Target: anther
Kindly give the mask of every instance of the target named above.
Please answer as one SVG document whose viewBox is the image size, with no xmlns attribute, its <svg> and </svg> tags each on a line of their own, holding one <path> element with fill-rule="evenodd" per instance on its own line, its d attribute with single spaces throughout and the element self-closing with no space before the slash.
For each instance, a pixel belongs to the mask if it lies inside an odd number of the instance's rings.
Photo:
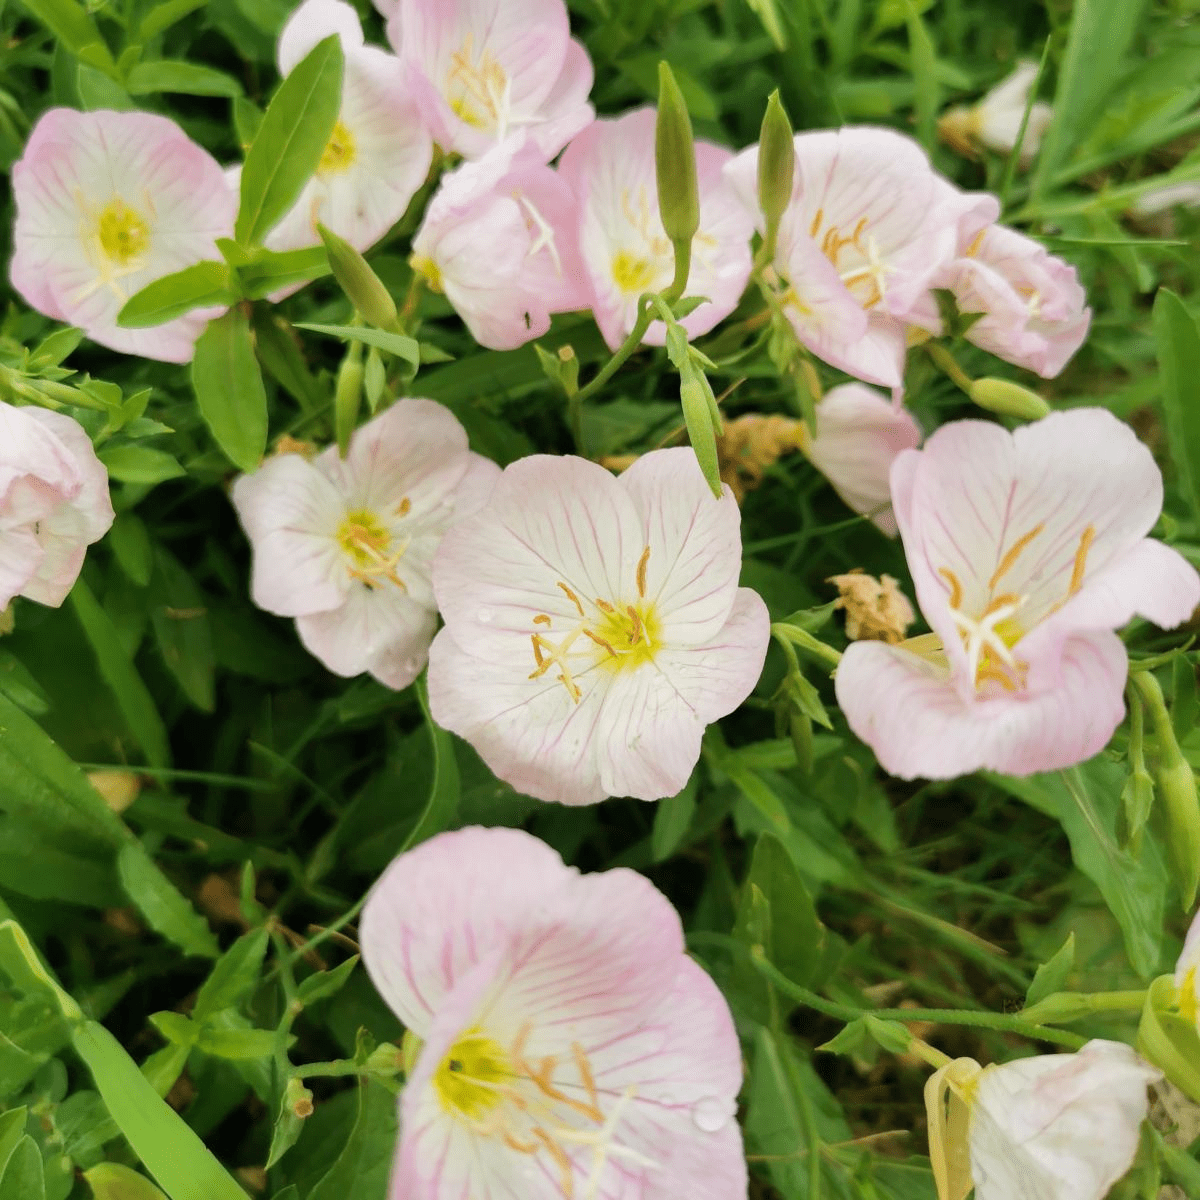
<svg viewBox="0 0 1200 1200">
<path fill-rule="evenodd" d="M 557 585 L 564 593 L 567 597 L 575 606 L 581 618 L 586 615 L 579 599 L 575 592 L 564 582 L 558 580 Z"/>
<path fill-rule="evenodd" d="M 937 572 L 950 584 L 951 592 L 948 602 L 950 608 L 955 609 L 960 608 L 963 597 L 963 592 L 961 584 L 953 571 L 946 567 L 940 567 Z"/>
<path fill-rule="evenodd" d="M 1090 547 L 1095 537 L 1095 527 L 1089 524 L 1081 536 L 1079 545 L 1074 560 L 1071 579 L 1068 590 L 1068 598 L 1077 593 L 1082 585 L 1086 568 L 1086 561 Z"/>
<path fill-rule="evenodd" d="M 988 591 L 993 590 L 999 581 L 1014 565 L 1023 551 L 1044 529 L 1044 523 L 1040 523 L 1017 540 L 1003 556 L 994 573 L 988 583 Z"/>
<path fill-rule="evenodd" d="M 640 597 L 645 599 L 647 580 L 647 571 L 650 554 L 650 547 L 646 546 L 638 562 L 636 576 L 637 587 Z"/>
</svg>

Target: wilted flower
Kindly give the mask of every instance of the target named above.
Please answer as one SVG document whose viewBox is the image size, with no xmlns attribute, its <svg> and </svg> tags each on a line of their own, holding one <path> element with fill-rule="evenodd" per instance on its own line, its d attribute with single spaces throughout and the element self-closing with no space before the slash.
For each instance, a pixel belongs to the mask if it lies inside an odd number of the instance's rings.
<svg viewBox="0 0 1200 1200">
<path fill-rule="evenodd" d="M 197 310 L 152 328 L 124 330 L 115 319 L 129 297 L 157 279 L 205 259 L 219 259 L 215 238 L 232 235 L 237 200 L 217 162 L 168 118 L 145 113 L 54 109 L 44 114 L 33 129 L 22 157 L 11 169 L 17 211 L 10 279 L 26 302 L 47 316 L 81 327 L 92 340 L 119 351 L 172 362 L 190 361 L 195 340 L 220 308 Z"/>
<path fill-rule="evenodd" d="M 440 146 L 472 160 L 514 136 L 534 148 L 542 163 L 549 162 L 572 137 L 591 122 L 595 113 L 588 100 L 593 78 L 592 65 L 582 45 L 571 38 L 566 7 L 562 0 L 398 0 L 388 6 L 388 38 L 408 71 L 414 95 Z"/>
<path fill-rule="evenodd" d="M 306 185 L 296 204 L 268 234 L 265 245 L 277 251 L 319 245 L 316 224 L 321 223 L 362 251 L 371 246 L 399 220 L 429 171 L 432 155 L 432 139 L 417 108 L 399 59 L 380 49 L 365 45 L 357 12 L 342 0 L 304 0 L 285 24 L 278 42 L 278 67 L 285 76 L 325 37 L 337 33 L 344 53 L 343 91 L 339 116 L 316 172 Z"/>
<path fill-rule="evenodd" d="M 643 293 L 664 290 L 674 276 L 674 251 L 659 214 L 655 167 L 655 109 L 641 108 L 616 119 L 596 121 L 568 145 L 559 168 L 579 200 L 579 243 L 590 286 L 592 311 L 609 347 L 615 349 L 634 327 L 638 299 Z M 692 244 L 690 275 L 685 294 L 708 299 L 680 322 L 692 338 L 707 332 L 737 307 L 751 270 L 750 240 L 754 223 L 722 176 L 722 167 L 733 158 L 730 150 L 699 140 L 695 144 L 701 223 Z M 661 321 L 655 321 L 644 341 L 662 346 L 666 331 Z"/>
<path fill-rule="evenodd" d="M 665 898 L 640 876 L 624 868 L 582 876 L 531 835 L 510 828 L 469 828 L 437 836 L 395 860 L 372 890 L 363 912 L 361 935 L 364 962 L 380 993 L 422 1045 L 401 1097 L 401 1134 L 390 1184 L 394 1200 L 453 1200 L 465 1196 L 519 1196 L 534 1200 L 594 1200 L 618 1195 L 660 1200 L 681 1196 L 744 1197 L 747 1174 L 734 1110 L 741 1077 L 740 1050 L 730 1011 L 713 981 L 685 954 L 679 918 Z"/>
<path fill-rule="evenodd" d="M 310 461 L 299 454 L 277 454 L 255 472 L 237 479 L 232 498 L 253 547 L 252 597 L 259 608 L 294 619 L 302 642 L 330 671 L 349 677 L 366 671 L 391 688 L 405 688 L 422 669 L 437 620 L 430 580 L 430 563 L 442 534 L 457 518 L 482 504 L 498 471 L 493 463 L 469 451 L 465 432 L 449 410 L 431 400 L 403 398 L 355 432 L 344 461 L 333 446 Z"/>
<path fill-rule="evenodd" d="M 434 588 L 445 623 L 430 652 L 429 687 L 433 719 L 468 740 L 496 774 L 526 794 L 570 804 L 590 804 L 613 794 L 656 800 L 680 791 L 699 757 L 702 732 L 709 723 L 734 710 L 748 695 L 761 673 L 769 635 L 769 617 L 757 593 L 737 586 L 741 562 L 740 514 L 731 493 L 715 500 L 689 448 L 646 453 L 616 480 L 605 469 L 577 457 L 532 456 L 507 467 L 485 509 L 450 532 L 434 563 Z"/>
<path fill-rule="evenodd" d="M 741 502 L 747 492 L 758 487 L 766 470 L 784 454 L 799 449 L 804 429 L 802 420 L 781 414 L 746 413 L 734 419 L 725 421 L 721 433 L 716 437 L 721 479 L 729 485 L 736 499 Z"/>
<path fill-rule="evenodd" d="M 435 289 L 443 292 L 480 344 L 492 349 L 513 349 L 547 333 L 552 313 L 587 307 L 588 297 L 575 243 L 576 203 L 570 188 L 552 169 L 522 153 L 514 156 L 511 146 L 497 148 L 478 162 L 466 163 L 444 179 L 413 242 L 413 265 Z"/>
<path fill-rule="evenodd" d="M 1176 966 L 1174 981 L 1181 1013 L 1195 1024 L 1200 1032 L 1200 912 L 1193 920 L 1186 937 L 1184 947 Z"/>
<path fill-rule="evenodd" d="M 1200 601 L 1200 576 L 1177 552 L 1146 536 L 1162 509 L 1162 479 L 1151 455 L 1129 428 L 1104 409 L 1079 409 L 1054 414 L 1010 433 L 985 421 L 958 421 L 942 427 L 918 450 L 903 451 L 891 470 L 892 498 L 919 604 L 934 633 L 897 646 L 857 641 L 846 650 L 836 673 L 837 698 L 853 731 L 872 747 L 885 771 L 901 777 L 949 778 L 982 768 L 1018 775 L 1069 766 L 1101 751 L 1122 718 L 1128 656 L 1113 630 L 1138 614 L 1166 628 L 1185 620 Z"/>
<path fill-rule="evenodd" d="M 1036 156 L 1053 114 L 1049 104 L 1037 100 L 1029 107 L 1029 94 L 1038 76 L 1038 63 L 1022 60 L 1013 72 L 991 90 L 975 106 L 951 108 L 938 119 L 938 134 L 941 139 L 961 154 L 974 156 L 976 143 L 1006 154 L 1014 149 L 1027 106 L 1029 113 L 1020 153 L 1021 162 L 1028 162 Z"/>
<path fill-rule="evenodd" d="M 867 516 L 888 536 L 895 536 L 897 528 L 891 505 L 889 474 L 893 462 L 902 451 L 919 446 L 921 431 L 910 414 L 867 386 L 853 383 L 834 388 L 816 404 L 817 432 L 814 438 L 804 426 L 799 445 L 811 462 L 823 473 L 849 507 Z"/>
<path fill-rule="evenodd" d="M 36 407 L 15 407 L 0 401 L 0 613 L 19 595 L 54 608 L 62 604 L 80 573 L 87 546 L 101 539 L 115 518 L 109 496 L 107 473 L 82 426 L 68 416 Z"/>
<path fill-rule="evenodd" d="M 887 129 L 849 127 L 838 130 L 805 133 L 795 136 L 796 168 L 792 200 L 781 220 L 773 268 L 782 282 L 781 304 L 800 341 L 821 359 L 867 382 L 898 389 L 902 382 L 906 349 L 906 322 L 924 323 L 930 283 L 1000 211 L 995 197 L 960 192 L 934 172 L 925 154 L 913 140 Z M 724 170 L 748 211 L 757 215 L 757 145 L 739 154 Z"/>
<path fill-rule="evenodd" d="M 963 1200 L 974 1185 L 976 1200 L 1012 1200 L 1016 1197 L 1044 1200 L 1101 1200 L 1132 1165 L 1148 1107 L 1147 1086 L 1163 1076 L 1126 1045 L 1096 1038 L 1075 1053 L 1036 1056 L 982 1068 L 972 1059 L 956 1059 L 935 1073 L 926 1085 L 931 1157 L 940 1200 Z"/>
<path fill-rule="evenodd" d="M 1056 376 L 1085 340 L 1092 315 L 1075 269 L 1065 261 L 1048 253 L 1038 242 L 1002 225 L 991 225 L 971 243 L 964 256 L 950 265 L 938 282 L 952 290 L 961 313 L 984 313 L 967 329 L 966 338 L 995 355 L 1049 378 Z"/>
<path fill-rule="evenodd" d="M 894 644 L 901 642 L 908 627 L 916 619 L 911 605 L 900 589 L 896 579 L 886 574 L 877 579 L 856 568 L 849 572 L 831 577 L 827 580 L 838 588 L 839 596 L 834 606 L 844 609 L 846 637 L 851 640 L 876 640 Z"/>
</svg>

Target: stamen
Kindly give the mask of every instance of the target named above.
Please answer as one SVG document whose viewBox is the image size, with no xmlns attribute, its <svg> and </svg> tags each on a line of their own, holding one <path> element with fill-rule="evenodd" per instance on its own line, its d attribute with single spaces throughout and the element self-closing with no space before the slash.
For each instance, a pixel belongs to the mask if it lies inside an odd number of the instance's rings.
<svg viewBox="0 0 1200 1200">
<path fill-rule="evenodd" d="M 571 1045 L 572 1055 L 590 1101 L 595 1108 L 599 1111 L 599 1100 L 589 1062 L 581 1045 L 574 1041 Z"/>
<path fill-rule="evenodd" d="M 963 595 L 963 589 L 955 573 L 946 567 L 940 567 L 937 572 L 950 584 L 951 592 L 948 603 L 950 608 L 957 609 L 961 606 Z"/>
<path fill-rule="evenodd" d="M 538 1149 L 537 1142 L 523 1142 L 518 1139 L 508 1131 L 499 1131 L 504 1143 L 512 1149 L 525 1154 L 536 1154 Z"/>
<path fill-rule="evenodd" d="M 1086 567 L 1086 561 L 1090 547 L 1095 537 L 1095 527 L 1089 524 L 1085 529 L 1080 539 L 1080 543 L 1075 556 L 1071 578 L 1068 590 L 1068 598 L 1077 593 L 1082 585 Z"/>
<path fill-rule="evenodd" d="M 639 560 L 637 568 L 636 579 L 639 596 L 644 599 L 646 591 L 647 571 L 650 552 L 650 547 L 646 546 Z"/>
<path fill-rule="evenodd" d="M 569 1157 L 559 1144 L 541 1127 L 534 1127 L 531 1131 L 555 1161 L 561 1171 L 560 1187 L 566 1200 L 573 1200 L 574 1192 L 574 1174 L 573 1165 Z"/>
<path fill-rule="evenodd" d="M 559 581 L 557 585 L 575 606 L 580 616 L 584 617 L 585 613 L 581 603 L 577 595 L 568 585 L 563 582 Z"/>
<path fill-rule="evenodd" d="M 631 604 L 627 608 L 627 612 L 631 620 L 631 628 L 629 640 L 630 646 L 635 645 L 640 641 L 642 633 L 642 624 L 640 616 Z"/>
<path fill-rule="evenodd" d="M 582 631 L 585 636 L 604 649 L 612 656 L 616 657 L 617 653 L 610 643 L 596 634 L 588 628 L 584 628 Z"/>
<path fill-rule="evenodd" d="M 1038 524 L 1031 530 L 1018 539 L 1013 545 L 1003 556 L 988 584 L 989 592 L 995 588 L 998 582 L 1015 564 L 1021 554 L 1031 541 L 1039 535 L 1044 528 L 1044 522 Z"/>
<path fill-rule="evenodd" d="M 395 514 L 402 517 L 407 515 L 411 509 L 411 500 L 406 496 L 401 499 L 395 510 Z"/>
<path fill-rule="evenodd" d="M 552 623 L 551 618 L 545 614 L 538 614 L 532 618 L 534 624 L 541 624 L 549 627 Z"/>
<path fill-rule="evenodd" d="M 615 613 L 615 608 L 607 602 L 601 599 L 597 598 L 594 602 L 597 607 L 603 612 L 607 614 Z"/>
<path fill-rule="evenodd" d="M 823 208 L 819 208 L 810 227 L 810 237 L 815 238 L 823 220 Z"/>
</svg>

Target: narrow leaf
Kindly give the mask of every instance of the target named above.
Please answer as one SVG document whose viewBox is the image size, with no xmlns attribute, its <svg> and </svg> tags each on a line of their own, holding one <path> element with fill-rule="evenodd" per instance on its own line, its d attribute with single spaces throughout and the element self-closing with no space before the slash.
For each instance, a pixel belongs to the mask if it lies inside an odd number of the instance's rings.
<svg viewBox="0 0 1200 1200">
<path fill-rule="evenodd" d="M 118 324 L 129 329 L 158 325 L 199 307 L 228 306 L 238 299 L 230 267 L 225 262 L 203 261 L 154 281 L 133 295 L 125 304 L 118 315 Z"/>
<path fill-rule="evenodd" d="M 258 468 L 266 448 L 268 421 L 266 393 L 253 345 L 247 317 L 240 309 L 232 309 L 211 323 L 197 342 L 192 367 L 192 380 L 201 412 L 217 443 L 233 463 L 246 472 Z"/>
<path fill-rule="evenodd" d="M 109 73 L 115 72 L 115 64 L 94 22 L 84 7 L 75 0 L 23 0 L 24 5 L 32 15 L 53 32 L 62 46 L 76 56 L 86 47 L 92 50 L 91 56 L 99 60 L 94 64 Z"/>
<path fill-rule="evenodd" d="M 1195 517 L 1200 520 L 1200 405 L 1196 404 L 1195 389 L 1200 376 L 1200 328 L 1178 295 L 1168 289 L 1160 288 L 1154 302 L 1153 323 L 1159 361 L 1163 404 L 1172 456 L 1181 490 L 1190 504 Z"/>
<path fill-rule="evenodd" d="M 244 89 L 236 78 L 220 70 L 187 61 L 161 60 L 137 64 L 126 76 L 126 87 L 132 96 L 162 92 L 204 96 L 219 96 L 231 98 L 242 95 Z"/>
<path fill-rule="evenodd" d="M 380 329 L 361 326 L 328 325 L 311 323 L 298 323 L 296 328 L 329 335 L 348 342 L 357 341 L 386 351 L 405 360 L 415 367 L 420 364 L 419 346 L 416 340 L 410 337 Z"/>
<path fill-rule="evenodd" d="M 138 842 L 128 842 L 118 855 L 118 872 L 125 891 L 152 928 L 188 954 L 216 959 L 220 949 L 215 937 L 205 921 L 162 872 Z"/>
</svg>

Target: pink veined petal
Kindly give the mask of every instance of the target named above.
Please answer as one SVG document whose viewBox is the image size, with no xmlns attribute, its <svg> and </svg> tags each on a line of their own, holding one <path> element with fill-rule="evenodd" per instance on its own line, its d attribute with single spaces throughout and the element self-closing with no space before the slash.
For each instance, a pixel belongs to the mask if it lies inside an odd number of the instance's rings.
<svg viewBox="0 0 1200 1200">
<path fill-rule="evenodd" d="M 740 510 L 727 486 L 719 500 L 713 496 L 690 447 L 659 450 L 643 455 L 619 477 L 619 484 L 633 500 L 644 527 L 644 545 L 649 548 L 644 571 L 646 600 L 654 606 L 664 641 L 673 646 L 699 644 L 712 638 L 727 622 L 736 594 L 741 564 Z"/>
<path fill-rule="evenodd" d="M 43 519 L 61 501 L 77 498 L 84 483 L 80 469 L 81 456 L 70 452 L 81 447 L 63 438 L 61 421 L 76 424 L 68 418 L 31 406 L 15 406 L 0 401 L 0 504 L 4 504 L 6 522 Z M 13 488 L 21 481 L 37 482 L 37 491 L 28 496 L 35 504 L 27 513 L 17 509 Z M 95 455 L 90 442 L 79 429 L 93 460 Z"/>
<path fill-rule="evenodd" d="M 645 545 L 644 529 L 633 502 L 620 482 L 599 465 L 573 456 L 533 455 L 511 464 L 500 476 L 487 507 L 447 532 L 434 562 L 434 591 L 446 625 L 459 645 L 482 658 L 516 665 L 514 681 L 534 668 L 529 636 L 545 625 L 532 619 L 544 613 L 554 619 L 554 628 L 577 624 L 581 615 L 565 589 L 570 589 L 589 613 L 596 598 L 615 603 L 636 600 L 636 569 Z"/>
<path fill-rule="evenodd" d="M 502 661 L 461 650 L 447 626 L 438 633 L 430 647 L 428 681 L 431 714 L 438 724 L 466 739 L 495 774 L 517 790 L 540 799 L 572 805 L 593 804 L 606 798 L 596 763 L 596 738 L 607 679 L 575 679 L 583 694 L 577 703 L 551 673 L 532 681 L 527 676 L 536 663 L 530 650 L 524 663 L 508 654 Z"/>
<path fill-rule="evenodd" d="M 30 582 L 37 574 L 46 552 L 32 529 L 26 528 L 0 529 L 0 611 L 6 608 L 16 596 L 22 594 Z"/>
<path fill-rule="evenodd" d="M 966 699 L 947 673 L 900 646 L 862 641 L 849 645 L 835 674 L 836 697 L 853 732 L 873 749 L 885 771 L 900 778 L 950 779 L 984 768 L 1018 776 L 1071 766 L 1103 750 L 1124 715 L 1123 691 L 1129 663 L 1123 645 L 1112 632 L 1102 631 L 1073 636 L 1063 647 L 1057 684 L 1035 694 L 1013 694 Z"/>
<path fill-rule="evenodd" d="M 704 644 L 681 647 L 667 645 L 655 655 L 654 661 L 631 671 L 622 671 L 612 679 L 605 698 L 597 746 L 602 784 L 606 793 L 657 801 L 682 790 L 699 758 L 703 732 L 707 725 L 737 708 L 749 695 L 761 675 L 770 635 L 770 619 L 765 604 L 752 589 L 738 588 L 729 618 L 721 630 Z"/>
<path fill-rule="evenodd" d="M 830 390 L 816 406 L 817 437 L 805 440 L 802 449 L 813 465 L 825 475 L 839 495 L 856 512 L 868 515 L 886 535 L 895 537 L 898 527 L 890 504 L 891 495 L 889 477 L 891 465 L 903 450 L 917 447 L 921 436 L 919 426 L 908 412 L 862 384 L 845 384 Z"/>
<path fill-rule="evenodd" d="M 455 986 L 472 967 L 505 948 L 512 935 L 560 888 L 576 875 L 548 845 L 517 829 L 470 827 L 436 836 L 396 858 L 373 887 L 364 909 L 360 934 L 364 963 L 376 987 L 404 1024 L 425 1039 Z"/>
<path fill-rule="evenodd" d="M 291 14 L 280 32 L 277 47 L 277 61 L 280 74 L 285 76 L 325 37 L 336 33 L 348 57 L 355 49 L 363 47 L 364 40 L 360 20 L 353 6 L 341 0 L 304 0 Z"/>
<path fill-rule="evenodd" d="M 341 607 L 298 616 L 296 620 L 297 631 L 305 648 L 329 670 L 345 678 L 368 672 L 384 685 L 398 690 L 408 686 L 425 666 L 429 645 L 436 629 L 436 615 L 388 582 L 372 588 L 364 583 L 352 583 Z"/>
<path fill-rule="evenodd" d="M 91 438 L 78 422 L 65 414 L 30 406 L 21 410 L 25 415 L 49 429 L 71 456 L 80 487 L 72 499 L 72 507 L 77 511 L 83 537 L 90 544 L 100 540 L 112 525 L 114 516 L 110 495 L 107 470 L 97 456 Z"/>
<path fill-rule="evenodd" d="M 336 609 L 344 603 L 350 584 L 335 537 L 347 510 L 343 499 L 325 476 L 301 456 L 288 454 L 269 459 L 257 472 L 240 477 L 233 486 L 232 500 L 254 551 L 250 591 L 257 606 L 278 615 L 296 616 Z"/>
</svg>

